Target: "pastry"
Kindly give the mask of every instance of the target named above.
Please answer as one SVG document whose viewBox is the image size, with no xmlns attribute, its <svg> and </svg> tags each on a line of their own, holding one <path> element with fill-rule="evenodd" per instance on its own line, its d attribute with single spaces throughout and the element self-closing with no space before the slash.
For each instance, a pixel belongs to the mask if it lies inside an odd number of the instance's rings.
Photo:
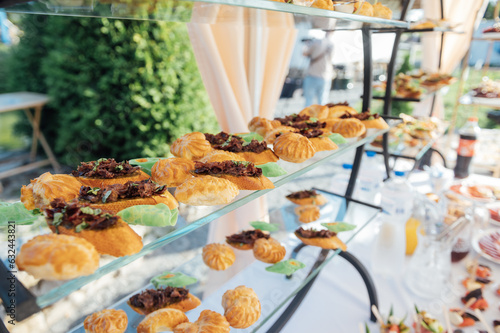
<svg viewBox="0 0 500 333">
<path fill-rule="evenodd" d="M 336 235 L 336 233 L 325 229 L 321 230 L 308 229 L 304 229 L 301 227 L 295 231 L 295 234 L 304 244 L 314 246 L 320 247 L 324 249 L 337 249 L 339 248 L 346 252 L 347 247 Z"/>
<path fill-rule="evenodd" d="M 311 121 L 311 116 L 310 116 L 306 114 L 299 115 L 294 113 L 295 114 L 288 115 L 282 118 L 277 118 L 273 119 L 279 121 L 282 126 L 286 126 L 293 127 L 298 124 L 304 123 L 310 121 Z"/>
<path fill-rule="evenodd" d="M 316 151 L 314 146 L 308 138 L 300 134 L 294 133 L 286 133 L 279 136 L 276 140 L 274 144 L 274 150 L 277 155 L 282 159 L 289 162 L 297 163 L 301 163 L 314 156 Z"/>
<path fill-rule="evenodd" d="M 373 7 L 369 2 L 365 1 L 363 2 L 355 2 L 354 5 L 355 9 L 354 14 L 362 15 L 367 16 L 372 16 L 374 15 L 374 11 Z"/>
<path fill-rule="evenodd" d="M 143 245 L 141 237 L 134 232 L 127 223 L 123 221 L 120 217 L 104 212 L 99 209 L 93 209 L 77 202 L 66 203 L 61 199 L 56 199 L 51 202 L 51 208 L 45 209 L 46 220 L 48 225 L 52 232 L 79 237 L 84 239 L 94 245 L 98 253 L 111 255 L 117 257 L 134 254 L 140 251 Z"/>
<path fill-rule="evenodd" d="M 343 119 L 332 126 L 331 131 L 334 133 L 342 134 L 341 135 L 346 138 L 351 138 L 358 137 L 364 134 L 366 130 L 365 126 L 360 120 L 353 118 L 348 119 Z"/>
<path fill-rule="evenodd" d="M 294 192 L 286 196 L 287 199 L 298 205 L 316 205 L 320 206 L 326 204 L 327 200 L 322 194 L 318 194 L 315 190 L 306 190 L 302 191 Z"/>
<path fill-rule="evenodd" d="M 219 162 L 231 160 L 234 161 L 246 161 L 243 157 L 235 153 L 230 152 L 222 150 L 212 150 L 212 151 L 199 160 L 199 162 L 207 163 L 210 162 Z M 194 170 L 194 162 L 193 165 L 191 169 L 189 170 Z"/>
<path fill-rule="evenodd" d="M 344 102 L 345 103 L 330 103 L 325 105 L 329 108 L 327 116 L 325 118 L 329 119 L 334 118 L 338 118 L 346 113 L 353 114 L 357 114 L 357 112 L 354 108 L 350 107 L 348 103 Z M 325 119 L 321 119 L 321 121 L 325 121 Z"/>
<path fill-rule="evenodd" d="M 282 260 L 286 256 L 286 251 L 285 247 L 280 244 L 276 239 L 270 237 L 269 239 L 261 238 L 257 239 L 254 244 L 253 249 L 253 253 L 255 258 L 260 261 L 267 263 L 274 264 Z"/>
<path fill-rule="evenodd" d="M 383 129 L 385 129 L 389 127 L 388 125 L 382 117 L 381 118 L 379 114 L 372 114 L 368 111 L 366 111 L 359 114 L 349 115 L 351 114 L 346 114 L 340 117 L 343 119 L 352 119 L 354 118 L 360 120 L 366 128 Z"/>
<path fill-rule="evenodd" d="M 337 118 L 327 118 L 325 119 L 321 119 L 321 121 L 325 123 L 325 130 L 332 132 L 332 129 L 335 124 L 342 120 L 343 119 Z"/>
<path fill-rule="evenodd" d="M 93 313 L 85 318 L 84 323 L 84 328 L 86 333 L 122 333 L 126 330 L 128 323 L 128 319 L 126 313 L 122 310 L 106 309 L 101 311 Z"/>
<path fill-rule="evenodd" d="M 198 132 L 193 132 L 185 135 L 175 141 L 171 146 L 170 151 L 174 156 L 188 159 L 193 160 L 198 160 L 204 156 L 212 150 L 210 143 L 205 139 L 205 134 Z"/>
<path fill-rule="evenodd" d="M 170 308 L 166 308 L 155 311 L 149 314 L 141 321 L 137 327 L 137 333 L 154 333 L 166 331 L 173 331 L 175 327 L 181 324 L 189 321 L 185 313 L 177 309 Z"/>
<path fill-rule="evenodd" d="M 206 265 L 211 268 L 218 271 L 227 269 L 234 263 L 235 259 L 235 254 L 233 250 L 228 245 L 222 244 L 208 244 L 203 248 L 202 255 L 203 260 Z"/>
<path fill-rule="evenodd" d="M 383 5 L 379 1 L 372 6 L 373 8 L 373 16 L 376 17 L 390 20 L 391 18 L 392 20 L 392 10 L 387 7 Z"/>
<path fill-rule="evenodd" d="M 237 185 L 239 190 L 257 190 L 270 189 L 274 188 L 273 183 L 266 177 L 262 173 L 262 169 L 255 167 L 251 162 L 225 161 L 223 162 L 214 162 L 208 163 L 196 162 L 193 172 L 194 175 L 213 176 L 228 180 Z"/>
<path fill-rule="evenodd" d="M 327 118 L 329 108 L 325 105 L 319 105 L 315 104 L 305 108 L 299 112 L 299 115 L 305 115 L 314 118 L 318 119 Z M 330 0 L 326 0 L 332 5 L 331 11 L 333 8 L 333 4 Z M 322 1 L 324 0 L 320 0 L 318 1 Z M 318 7 L 316 8 L 320 8 L 322 7 Z M 314 3 L 313 6 L 314 8 Z"/>
<path fill-rule="evenodd" d="M 175 198 L 180 202 L 195 206 L 206 206 L 227 204 L 233 200 L 239 193 L 237 185 L 228 180 L 216 177 L 208 176 L 202 176 L 193 178 L 178 186 L 174 194 Z"/>
<path fill-rule="evenodd" d="M 177 208 L 178 204 L 174 197 L 167 191 L 166 185 L 158 185 L 151 181 L 151 179 L 134 182 L 128 182 L 124 184 L 119 184 L 109 185 L 103 188 L 82 186 L 80 190 L 79 201 L 84 204 L 88 204 L 95 209 L 101 209 L 116 214 L 120 211 L 131 206 L 142 205 L 154 205 L 163 203 L 171 209 Z"/>
<path fill-rule="evenodd" d="M 329 10 L 333 10 L 333 2 L 330 0 L 316 0 L 312 3 L 311 7 L 312 7 Z"/>
<path fill-rule="evenodd" d="M 252 139 L 251 142 L 246 142 L 243 138 L 236 135 L 231 135 L 225 132 L 221 132 L 215 135 L 206 133 L 205 136 L 207 141 L 209 141 L 213 149 L 231 152 L 241 156 L 245 160 L 253 163 L 257 165 L 278 161 L 278 157 L 274 154 L 272 150 L 267 147 L 266 141 L 259 142 L 258 140 Z"/>
<path fill-rule="evenodd" d="M 281 125 L 278 121 L 273 120 L 269 120 L 265 118 L 259 117 L 255 117 L 249 122 L 248 127 L 251 132 L 255 132 L 262 136 L 263 137 L 265 136 L 267 132 Z"/>
<path fill-rule="evenodd" d="M 292 132 L 294 132 L 298 131 L 294 128 L 289 126 L 281 126 L 267 132 L 265 137 L 264 138 L 265 141 L 270 144 L 274 144 L 275 141 L 278 136 L 285 133 Z"/>
<path fill-rule="evenodd" d="M 21 188 L 21 201 L 28 210 L 32 210 L 36 208 L 43 209 L 49 206 L 50 202 L 56 198 L 63 198 L 66 202 L 78 197 L 79 190 L 82 184 L 72 176 L 63 174 L 53 174 L 46 172 L 35 179 L 30 181 L 30 184 Z"/>
<path fill-rule="evenodd" d="M 303 223 L 309 223 L 318 220 L 320 217 L 320 210 L 318 206 L 314 205 L 310 204 L 312 205 L 302 205 L 295 208 L 295 214 L 299 216 L 298 217 L 299 221 Z"/>
<path fill-rule="evenodd" d="M 313 137 L 309 138 L 309 139 L 313 145 L 316 151 L 316 152 L 325 151 L 335 150 L 339 148 L 338 147 L 328 136 L 328 132 L 322 132 L 324 133 L 317 136 L 318 137 Z"/>
<path fill-rule="evenodd" d="M 112 158 L 101 158 L 96 161 L 86 162 L 82 162 L 78 168 L 71 173 L 78 181 L 84 185 L 94 187 L 102 187 L 108 185 L 120 183 L 121 184 L 131 181 L 140 181 L 150 178 L 145 172 L 141 171 L 139 166 L 131 166 L 128 161 L 117 162 Z"/>
<path fill-rule="evenodd" d="M 244 231 L 238 234 L 234 234 L 226 237 L 226 242 L 233 247 L 240 250 L 248 250 L 252 249 L 256 240 L 261 238 L 268 239 L 270 238 L 269 234 L 257 229 L 251 230 Z"/>
<path fill-rule="evenodd" d="M 174 187 L 178 186 L 187 180 L 193 177 L 190 172 L 194 167 L 194 162 L 188 159 L 182 158 L 169 158 L 167 159 L 161 159 L 156 162 L 153 166 L 151 170 L 151 179 L 157 183 L 161 185 L 165 185 L 168 187 Z"/>
<path fill-rule="evenodd" d="M 188 322 L 180 324 L 173 329 L 174 333 L 230 333 L 230 326 L 228 322 L 225 317 L 218 313 L 210 310 L 203 310 L 200 315 L 197 321 L 193 323 Z"/>
<path fill-rule="evenodd" d="M 143 315 L 147 315 L 161 309 L 167 308 L 181 310 L 179 311 L 186 312 L 199 306 L 201 302 L 198 298 L 190 293 L 188 289 L 172 287 L 168 286 L 169 287 L 157 289 L 147 289 L 140 293 L 136 294 L 129 298 L 127 304 L 136 312 Z"/>
<path fill-rule="evenodd" d="M 250 288 L 243 286 L 239 286 L 236 288 L 225 292 L 222 298 L 222 305 L 224 309 L 224 315 L 232 328 L 246 328 L 254 324 L 259 319 L 261 312 L 261 304 L 255 292 Z"/>
<path fill-rule="evenodd" d="M 52 280 L 66 280 L 78 277 L 92 274 L 99 266 L 99 257 L 98 253 L 93 245 L 84 239 L 66 235 L 49 234 L 37 236 L 22 245 L 19 253 L 16 258 L 16 263 L 19 270 L 25 271 L 39 279 Z"/>
</svg>

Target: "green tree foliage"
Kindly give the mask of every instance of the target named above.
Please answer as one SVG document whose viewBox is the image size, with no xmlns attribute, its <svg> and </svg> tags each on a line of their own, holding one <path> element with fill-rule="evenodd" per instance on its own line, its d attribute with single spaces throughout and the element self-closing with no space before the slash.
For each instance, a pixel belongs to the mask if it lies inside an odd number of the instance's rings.
<svg viewBox="0 0 500 333">
<path fill-rule="evenodd" d="M 26 90 L 47 93 L 51 99 L 50 105 L 44 110 L 42 128 L 51 141 L 56 153 L 60 155 L 63 162 L 75 166 L 78 162 L 107 156 L 124 159 L 142 156 L 164 156 L 168 154 L 169 144 L 178 137 L 190 131 L 216 131 L 218 126 L 200 77 L 185 26 L 181 23 L 84 18 L 26 15 L 20 24 L 24 34 L 19 45 L 13 48 L 7 63 L 9 74 L 8 90 Z"/>
</svg>

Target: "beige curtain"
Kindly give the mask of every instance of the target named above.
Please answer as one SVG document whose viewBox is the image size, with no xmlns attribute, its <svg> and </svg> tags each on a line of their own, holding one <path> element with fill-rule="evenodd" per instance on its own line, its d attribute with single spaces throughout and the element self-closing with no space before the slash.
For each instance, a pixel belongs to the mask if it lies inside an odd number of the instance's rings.
<svg viewBox="0 0 500 333">
<path fill-rule="evenodd" d="M 471 37 L 476 27 L 483 15 L 489 0 L 443 0 L 443 10 L 446 21 L 452 25 L 457 25 L 456 30 L 466 32 L 462 34 L 444 33 L 443 50 L 441 60 L 441 67 L 439 70 L 439 53 L 441 38 L 441 33 L 426 33 L 422 34 L 422 45 L 423 51 L 422 70 L 429 72 L 433 72 L 452 73 L 459 64 L 461 60 L 470 46 Z M 424 14 L 427 19 L 441 20 L 440 0 L 422 0 L 422 7 L 424 10 Z M 416 107 L 414 114 L 427 115 L 431 107 L 432 99 L 428 99 Z M 434 111 L 434 115 L 438 116 L 442 118 L 444 116 L 443 103 L 441 96 L 437 95 Z"/>
<path fill-rule="evenodd" d="M 248 132 L 247 124 L 255 116 L 272 118 L 287 72 L 297 33 L 292 14 L 244 8 L 234 6 L 218 5 L 196 2 L 194 6 L 191 22 L 187 24 L 190 38 L 204 84 L 222 130 L 233 133 Z M 208 237 L 208 242 L 223 242 L 227 235 L 249 228 L 248 221 L 267 219 L 268 211 L 265 197 L 261 197 L 226 215 L 211 225 Z M 210 286 L 205 286 L 206 296 L 219 287 L 220 281 L 228 279 L 239 270 L 233 269 L 228 271 L 212 273 L 209 280 Z M 234 264 L 239 267 L 248 264 L 251 260 L 239 261 Z"/>
</svg>

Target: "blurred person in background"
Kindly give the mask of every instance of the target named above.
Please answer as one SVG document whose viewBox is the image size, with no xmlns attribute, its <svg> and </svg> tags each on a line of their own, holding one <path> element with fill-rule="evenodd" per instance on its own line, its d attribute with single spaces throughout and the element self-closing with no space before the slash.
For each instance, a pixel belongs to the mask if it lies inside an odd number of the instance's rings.
<svg viewBox="0 0 500 333">
<path fill-rule="evenodd" d="M 323 105 L 327 103 L 328 96 L 334 74 L 332 62 L 333 52 L 333 42 L 330 40 L 334 32 L 330 30 L 325 32 L 325 37 L 322 39 L 305 40 L 305 49 L 303 53 L 304 56 L 309 58 L 310 62 L 303 83 L 303 91 L 305 99 L 305 107 L 315 104 L 313 99 L 316 99 L 316 103 Z"/>
</svg>

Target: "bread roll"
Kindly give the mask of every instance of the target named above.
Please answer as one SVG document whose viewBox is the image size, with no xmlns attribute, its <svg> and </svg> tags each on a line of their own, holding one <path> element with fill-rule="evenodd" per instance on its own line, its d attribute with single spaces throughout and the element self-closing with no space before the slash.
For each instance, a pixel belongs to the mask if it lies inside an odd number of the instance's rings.
<svg viewBox="0 0 500 333">
<path fill-rule="evenodd" d="M 150 176 L 141 170 L 140 170 L 130 175 L 111 178 L 83 177 L 75 177 L 75 179 L 79 181 L 82 185 L 93 187 L 97 187 L 101 188 L 109 185 L 116 184 L 124 184 L 129 181 L 140 181 L 151 178 Z"/>
<path fill-rule="evenodd" d="M 328 113 L 329 109 L 326 105 L 319 105 L 315 104 L 307 107 L 303 109 L 303 110 L 299 112 L 299 115 L 306 115 L 310 117 L 318 119 L 327 118 Z M 330 9 L 333 10 L 333 5 L 332 1 L 328 0 L 324 1 L 327 2 L 331 3 L 332 8 Z M 316 7 L 319 8 L 323 8 L 321 7 Z M 322 1 L 324 0 L 319 0 Z"/>
<path fill-rule="evenodd" d="M 189 205 L 198 206 L 206 206 L 227 204 L 233 200 L 239 193 L 238 187 L 230 181 L 225 179 L 209 176 L 201 176 L 193 178 L 178 186 L 175 192 L 175 197 L 178 201 Z"/>
<path fill-rule="evenodd" d="M 333 125 L 331 129 L 333 133 L 337 133 L 341 134 L 344 138 L 351 138 L 358 137 L 362 135 L 366 132 L 366 128 L 364 124 L 360 120 L 353 118 L 343 119 Z"/>
<path fill-rule="evenodd" d="M 99 255 L 93 245 L 84 239 L 66 235 L 48 234 L 37 236 L 22 245 L 19 253 L 16 259 L 16 263 L 20 271 L 25 271 L 39 279 L 52 280 L 66 280 L 78 277 L 92 274 L 99 266 Z"/>
<path fill-rule="evenodd" d="M 137 328 L 137 333 L 154 333 L 166 331 L 173 331 L 175 327 L 181 324 L 189 321 L 186 315 L 181 311 L 176 309 L 168 308 L 158 310 L 147 315 L 140 323 Z"/>
<path fill-rule="evenodd" d="M 301 163 L 314 156 L 316 151 L 313 145 L 309 139 L 299 134 L 295 133 L 286 133 L 279 136 L 276 140 L 274 144 L 274 150 L 277 155 L 282 159 L 289 162 L 297 163 Z"/>
<path fill-rule="evenodd" d="M 207 163 L 212 162 L 221 162 L 230 160 L 235 161 L 246 161 L 244 157 L 236 153 L 234 153 L 222 150 L 212 150 L 212 151 L 199 160 L 199 162 Z M 194 164 L 193 162 L 193 166 L 190 170 L 194 170 Z"/>
<path fill-rule="evenodd" d="M 170 158 L 166 159 L 161 159 L 154 164 L 151 170 L 151 176 L 152 180 L 161 185 L 165 185 L 168 187 L 174 187 L 178 186 L 187 180 L 194 176 L 189 172 L 194 169 L 194 162 L 188 159 L 182 158 Z"/>
<path fill-rule="evenodd" d="M 196 322 L 192 323 L 187 322 L 180 324 L 174 328 L 173 332 L 176 333 L 230 333 L 230 326 L 228 322 L 225 317 L 216 312 L 209 310 L 203 310 L 200 314 L 199 318 Z"/>
<path fill-rule="evenodd" d="M 100 311 L 86 317 L 84 323 L 84 328 L 86 333 L 122 333 L 126 330 L 128 323 L 128 319 L 126 313 L 122 310 L 107 309 Z"/>
</svg>

